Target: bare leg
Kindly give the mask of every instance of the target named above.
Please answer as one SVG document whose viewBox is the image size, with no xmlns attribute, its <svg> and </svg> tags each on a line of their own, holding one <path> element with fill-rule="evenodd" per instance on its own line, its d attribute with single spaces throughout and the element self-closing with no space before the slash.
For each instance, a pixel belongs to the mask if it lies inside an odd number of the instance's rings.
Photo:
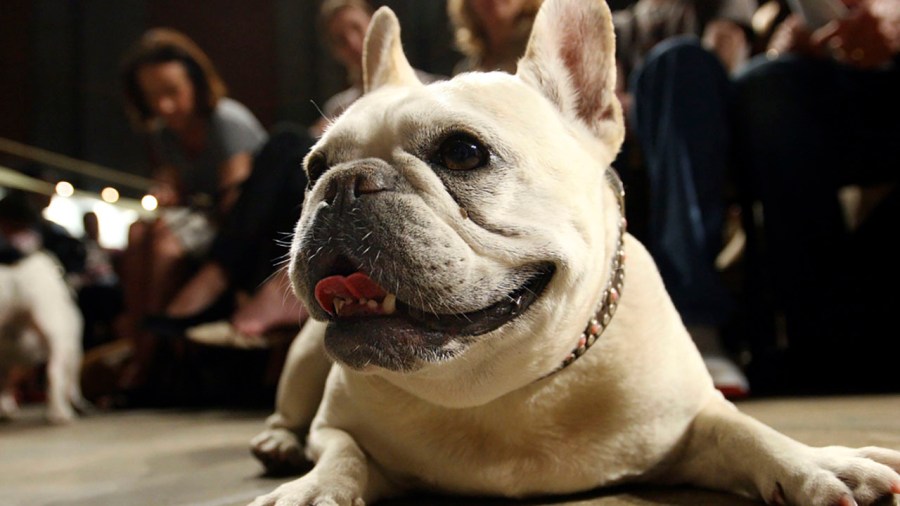
<svg viewBox="0 0 900 506">
<path fill-rule="evenodd" d="M 129 229 L 128 244 L 122 256 L 121 262 L 122 266 L 121 279 L 123 294 L 124 311 L 116 323 L 116 332 L 122 337 L 132 339 L 137 330 L 138 324 L 146 313 L 146 287 L 148 272 L 146 268 L 150 261 L 150 225 L 144 222 L 139 221 L 132 224 Z"/>
<path fill-rule="evenodd" d="M 150 274 L 147 287 L 147 311 L 151 313 L 157 313 L 162 312 L 179 287 L 183 284 L 185 275 L 185 252 L 180 240 L 167 229 L 162 223 L 158 221 L 153 230 L 152 253 L 153 257 L 150 266 Z"/>
<path fill-rule="evenodd" d="M 161 311 L 184 276 L 184 252 L 179 240 L 158 220 L 151 225 L 135 223 L 130 230 L 129 241 L 134 241 L 126 251 L 123 268 L 123 281 L 126 307 L 124 320 L 120 322 L 119 329 L 122 335 L 133 342 L 134 353 L 131 362 L 124 370 L 120 379 L 120 387 L 126 389 L 141 387 L 146 381 L 149 368 L 156 350 L 156 336 L 140 328 L 140 322 L 148 314 Z"/>
<path fill-rule="evenodd" d="M 173 317 L 186 317 L 199 313 L 214 303 L 225 291 L 228 287 L 228 277 L 221 265 L 216 262 L 206 262 L 198 271 L 175 295 L 167 306 L 166 315 Z"/>
</svg>

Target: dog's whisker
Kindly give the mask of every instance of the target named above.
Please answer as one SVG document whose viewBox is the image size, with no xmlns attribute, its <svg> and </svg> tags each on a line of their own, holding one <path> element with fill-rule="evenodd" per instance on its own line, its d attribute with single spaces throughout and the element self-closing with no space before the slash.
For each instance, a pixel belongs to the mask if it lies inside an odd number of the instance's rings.
<svg viewBox="0 0 900 506">
<path fill-rule="evenodd" d="M 316 251 L 307 257 L 309 261 L 310 260 L 313 260 L 324 248 L 324 246 L 320 246 Z"/>
<path fill-rule="evenodd" d="M 311 104 L 313 105 L 320 115 L 320 117 L 324 119 L 329 127 L 332 125 L 334 121 L 333 118 L 328 117 L 324 112 L 318 105 L 315 100 L 310 100 Z"/>
</svg>

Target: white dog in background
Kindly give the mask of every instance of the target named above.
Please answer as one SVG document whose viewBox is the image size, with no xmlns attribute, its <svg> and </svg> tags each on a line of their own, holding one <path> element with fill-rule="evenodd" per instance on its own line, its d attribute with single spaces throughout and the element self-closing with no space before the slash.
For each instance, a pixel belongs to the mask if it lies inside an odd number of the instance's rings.
<svg viewBox="0 0 900 506">
<path fill-rule="evenodd" d="M 294 287 L 314 318 L 294 341 L 280 383 L 276 411 L 251 446 L 270 471 L 311 459 L 315 464 L 310 472 L 255 500 L 254 505 L 358 505 L 417 490 L 512 497 L 574 493 L 622 483 L 688 484 L 761 498 L 777 505 L 869 505 L 900 491 L 900 452 L 880 448 L 808 447 L 737 411 L 718 393 L 645 248 L 625 231 L 620 183 L 609 167 L 621 145 L 625 129 L 615 93 L 614 41 L 609 8 L 599 0 L 545 0 L 536 20 L 530 42 L 516 75 L 471 73 L 424 87 L 402 53 L 396 16 L 384 7 L 376 13 L 367 35 L 364 61 L 366 93 L 332 125 L 305 160 L 311 184 L 294 240 L 290 272 Z"/>
<path fill-rule="evenodd" d="M 32 367 L 46 362 L 48 418 L 52 423 L 69 422 L 77 416 L 74 407 L 85 410 L 87 403 L 81 395 L 80 377 L 83 319 L 62 274 L 62 268 L 54 258 L 42 251 L 34 251 L 12 265 L 0 265 L 0 419 L 13 417 L 19 409 L 9 379 L 15 367 Z"/>
</svg>

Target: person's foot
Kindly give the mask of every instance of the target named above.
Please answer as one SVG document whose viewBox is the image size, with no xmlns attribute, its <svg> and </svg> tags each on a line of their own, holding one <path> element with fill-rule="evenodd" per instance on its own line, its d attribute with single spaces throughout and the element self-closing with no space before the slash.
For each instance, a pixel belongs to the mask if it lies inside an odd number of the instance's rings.
<svg viewBox="0 0 900 506">
<path fill-rule="evenodd" d="M 707 368 L 713 380 L 714 386 L 728 399 L 737 399 L 747 397 L 750 392 L 750 387 L 746 376 L 737 365 L 731 360 L 722 356 L 704 356 L 703 358 Z"/>
<path fill-rule="evenodd" d="M 269 347 L 286 336 L 292 337 L 308 315 L 304 308 L 290 290 L 287 279 L 282 271 L 265 282 L 252 297 L 243 299 L 229 321 L 225 320 L 216 321 L 194 326 L 188 329 L 185 334 L 191 341 L 210 346 L 221 346 L 237 348 L 260 348 Z"/>
<path fill-rule="evenodd" d="M 238 306 L 230 321 L 238 332 L 250 336 L 260 336 L 272 329 L 293 326 L 299 327 L 308 315 L 305 309 L 290 290 L 290 286 L 284 271 L 280 271 L 264 283 L 254 295 Z"/>
<path fill-rule="evenodd" d="M 229 321 L 221 320 L 190 327 L 185 333 L 188 339 L 203 345 L 244 349 L 266 348 L 272 346 L 274 339 L 271 335 L 249 335 L 239 332 Z"/>
<path fill-rule="evenodd" d="M 718 329 L 712 326 L 702 325 L 688 325 L 688 331 L 702 356 L 715 387 L 728 399 L 734 399 L 746 397 L 750 392 L 750 386 L 747 377 L 738 365 L 728 357 L 721 343 L 721 338 Z"/>
</svg>

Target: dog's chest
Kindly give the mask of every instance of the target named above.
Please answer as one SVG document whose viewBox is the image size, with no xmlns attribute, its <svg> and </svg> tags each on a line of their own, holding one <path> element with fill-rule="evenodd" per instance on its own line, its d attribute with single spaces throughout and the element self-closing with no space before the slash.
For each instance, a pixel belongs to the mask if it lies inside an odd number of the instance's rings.
<svg viewBox="0 0 900 506">
<path fill-rule="evenodd" d="M 640 433 L 653 431 L 637 420 L 627 424 L 621 416 L 629 411 L 619 406 L 602 407 L 603 398 L 560 398 L 555 400 L 536 396 L 511 396 L 482 407 L 463 409 L 443 409 L 402 394 L 385 398 L 384 391 L 352 394 L 355 411 L 351 432 L 358 443 L 393 479 L 418 487 L 452 493 L 517 496 L 545 493 L 568 493 L 621 482 L 640 473 L 659 457 L 655 452 L 661 445 L 644 443 Z M 621 448 L 626 443 L 632 447 L 624 453 Z"/>
</svg>

